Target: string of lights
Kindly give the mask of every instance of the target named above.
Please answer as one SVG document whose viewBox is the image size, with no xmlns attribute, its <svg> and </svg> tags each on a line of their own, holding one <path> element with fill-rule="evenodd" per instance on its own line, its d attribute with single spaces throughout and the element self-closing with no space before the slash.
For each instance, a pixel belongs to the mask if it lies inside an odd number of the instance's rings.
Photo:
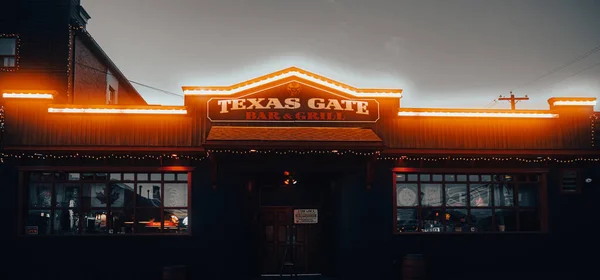
<svg viewBox="0 0 600 280">
<path fill-rule="evenodd" d="M 199 156 L 176 154 L 163 154 L 159 155 L 153 154 L 138 155 L 132 154 L 121 154 L 97 155 L 80 153 L 62 154 L 54 154 L 33 152 L 35 153 L 0 153 L 0 159 L 28 159 L 45 160 L 68 159 L 85 159 L 98 160 L 113 159 L 128 160 L 132 159 L 137 160 L 150 160 L 173 159 L 179 159 L 199 161 L 206 159 L 208 155 Z"/>
<path fill-rule="evenodd" d="M 336 155 L 346 155 L 369 156 L 376 155 L 378 160 L 394 160 L 436 162 L 448 161 L 473 162 L 482 162 L 487 161 L 504 162 L 511 161 L 523 163 L 568 163 L 599 162 L 600 158 L 588 157 L 580 157 L 567 159 L 552 157 L 538 157 L 534 158 L 518 157 L 498 157 L 494 156 L 484 157 L 465 157 L 461 156 L 455 157 L 451 156 L 439 157 L 387 156 L 381 155 L 380 151 L 366 152 L 347 150 L 342 151 L 330 150 L 210 150 L 204 155 L 200 156 L 180 154 L 147 154 L 143 155 L 129 154 L 121 154 L 97 155 L 81 153 L 61 154 L 41 153 L 37 152 L 31 153 L 0 153 L 0 159 L 27 159 L 46 160 L 69 159 L 89 159 L 94 160 L 117 159 L 127 160 L 131 159 L 138 160 L 184 159 L 188 160 L 201 161 L 207 158 L 212 154 L 218 154 L 249 155 L 253 154 L 262 155 L 268 154 L 283 155 L 313 155 L 317 154 Z"/>
<path fill-rule="evenodd" d="M 4 106 L 2 105 L 0 105 L 0 150 L 3 150 L 4 144 L 4 137 L 5 123 L 5 119 Z"/>
<path fill-rule="evenodd" d="M 593 113 L 590 117 L 591 121 L 591 147 L 595 147 L 595 133 L 596 135 L 595 129 L 595 125 L 598 120 L 598 115 L 594 114 Z"/>
</svg>

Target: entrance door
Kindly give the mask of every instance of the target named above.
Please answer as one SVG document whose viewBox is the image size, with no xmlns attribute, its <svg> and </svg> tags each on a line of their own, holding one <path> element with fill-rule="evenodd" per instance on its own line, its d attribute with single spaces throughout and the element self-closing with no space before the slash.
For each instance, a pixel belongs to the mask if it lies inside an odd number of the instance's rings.
<svg viewBox="0 0 600 280">
<path fill-rule="evenodd" d="M 320 253 L 321 245 L 321 228 L 320 224 L 294 224 L 293 212 L 296 207 L 286 206 L 278 207 L 261 207 L 260 216 L 261 244 L 262 274 L 279 274 L 280 272 L 282 263 L 285 257 L 286 248 L 290 249 L 288 242 L 289 238 L 294 235 L 296 243 L 294 248 L 295 256 L 294 255 L 296 270 L 299 274 L 312 274 L 321 272 L 321 257 Z M 286 274 L 290 271 L 286 267 Z"/>
</svg>

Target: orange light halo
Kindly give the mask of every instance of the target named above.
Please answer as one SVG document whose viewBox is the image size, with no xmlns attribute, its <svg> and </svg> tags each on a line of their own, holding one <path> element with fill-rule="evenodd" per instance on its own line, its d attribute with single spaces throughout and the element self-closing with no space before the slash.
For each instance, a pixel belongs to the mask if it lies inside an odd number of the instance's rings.
<svg viewBox="0 0 600 280">
<path fill-rule="evenodd" d="M 519 113 L 497 112 L 425 112 L 405 111 L 401 111 L 403 112 L 398 112 L 398 116 L 410 116 L 433 117 L 484 117 L 507 118 L 558 118 L 559 114 L 545 113 Z"/>
<path fill-rule="evenodd" d="M 48 113 L 83 113 L 106 114 L 187 114 L 187 109 L 129 109 L 107 108 L 48 108 Z"/>
<path fill-rule="evenodd" d="M 3 98 L 14 98 L 33 99 L 53 99 L 53 95 L 49 93 L 22 93 L 10 92 L 7 92 L 3 93 Z"/>
<path fill-rule="evenodd" d="M 258 78 L 251 80 L 244 84 L 237 87 L 207 88 L 198 87 L 194 89 L 184 89 L 184 95 L 232 95 L 252 88 L 257 87 L 291 77 L 296 77 L 328 87 L 357 97 L 390 97 L 401 98 L 402 96 L 401 90 L 387 90 L 383 89 L 375 91 L 371 90 L 367 91 L 353 88 L 334 81 L 295 67 L 291 67 L 281 71 L 273 77 L 266 77 L 262 79 Z"/>
<path fill-rule="evenodd" d="M 587 101 L 581 100 L 558 100 L 560 101 L 555 101 L 553 102 L 553 106 L 594 106 L 597 104 L 596 100 L 585 100 Z"/>
</svg>

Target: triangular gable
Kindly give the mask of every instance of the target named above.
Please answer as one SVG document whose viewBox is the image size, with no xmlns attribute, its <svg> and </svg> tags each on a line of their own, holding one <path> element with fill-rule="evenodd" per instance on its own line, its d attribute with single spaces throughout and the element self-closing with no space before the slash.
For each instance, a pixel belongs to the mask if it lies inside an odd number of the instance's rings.
<svg viewBox="0 0 600 280">
<path fill-rule="evenodd" d="M 360 97 L 383 98 L 387 97 L 396 98 L 401 98 L 402 94 L 402 89 L 360 89 L 342 83 L 296 67 L 290 67 L 285 69 L 230 86 L 186 86 L 182 87 L 185 95 L 230 96 L 249 91 L 253 89 L 259 88 L 269 84 L 277 84 L 277 82 L 285 83 L 286 81 L 295 80 L 301 82 L 302 80 L 322 86 L 334 91 L 340 92 L 355 97 Z"/>
</svg>

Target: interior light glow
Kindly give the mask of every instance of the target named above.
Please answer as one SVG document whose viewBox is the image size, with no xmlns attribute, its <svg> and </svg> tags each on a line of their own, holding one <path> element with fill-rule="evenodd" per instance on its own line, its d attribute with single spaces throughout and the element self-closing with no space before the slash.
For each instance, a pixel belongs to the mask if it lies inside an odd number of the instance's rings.
<svg viewBox="0 0 600 280">
<path fill-rule="evenodd" d="M 10 92 L 7 92 L 3 93 L 3 98 L 14 98 L 33 99 L 53 99 L 53 95 L 49 93 L 22 93 Z"/>
<path fill-rule="evenodd" d="M 184 94 L 189 95 L 232 95 L 252 88 L 257 87 L 291 77 L 295 77 L 310 81 L 357 97 L 393 97 L 397 98 L 402 97 L 402 89 L 357 89 L 329 79 L 320 76 L 303 70 L 296 67 L 290 67 L 290 68 L 277 72 L 273 76 L 267 77 L 265 76 L 251 80 L 238 86 L 226 87 L 184 87 Z"/>
<path fill-rule="evenodd" d="M 403 112 L 398 112 L 398 116 L 411 116 L 434 117 L 484 117 L 507 118 L 557 118 L 560 116 L 558 114 L 548 113 L 520 113 L 498 112 L 425 112 L 405 111 L 401 111 Z"/>
<path fill-rule="evenodd" d="M 107 108 L 48 108 L 48 113 L 83 113 L 106 114 L 187 114 L 187 109 L 129 109 Z"/>
<path fill-rule="evenodd" d="M 581 100 L 562 100 L 558 101 L 555 101 L 553 102 L 553 106 L 594 106 L 597 104 L 596 100 L 585 100 L 587 101 Z"/>
</svg>

